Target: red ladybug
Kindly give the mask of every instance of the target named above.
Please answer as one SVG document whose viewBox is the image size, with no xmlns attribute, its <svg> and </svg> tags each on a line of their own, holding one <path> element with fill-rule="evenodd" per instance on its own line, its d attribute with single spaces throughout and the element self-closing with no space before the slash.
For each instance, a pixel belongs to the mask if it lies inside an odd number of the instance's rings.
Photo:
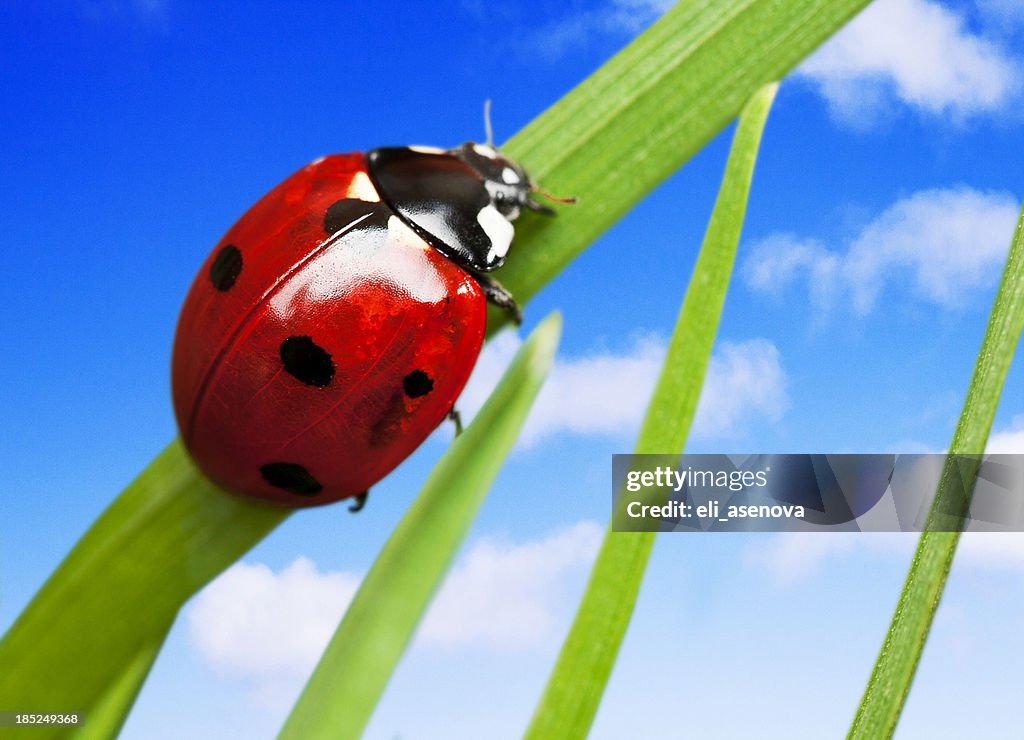
<svg viewBox="0 0 1024 740">
<path fill-rule="evenodd" d="M 513 236 L 512 222 L 523 208 L 549 214 L 553 211 L 529 199 L 534 187 L 524 170 L 489 146 L 471 143 L 450 150 L 416 147 L 385 148 L 321 158 L 296 172 L 257 202 L 220 240 L 192 284 L 179 319 L 172 360 L 173 403 L 184 444 L 201 470 L 220 487 L 292 507 L 317 505 L 355 496 L 360 509 L 369 488 L 402 462 L 446 417 L 470 375 L 484 338 L 487 300 L 505 310 L 518 322 L 520 312 L 512 296 L 486 273 L 503 264 Z"/>
</svg>

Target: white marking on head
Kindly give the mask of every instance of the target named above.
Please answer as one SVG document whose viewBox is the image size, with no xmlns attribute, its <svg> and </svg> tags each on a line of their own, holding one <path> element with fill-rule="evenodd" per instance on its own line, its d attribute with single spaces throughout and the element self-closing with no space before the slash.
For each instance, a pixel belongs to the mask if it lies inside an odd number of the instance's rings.
<svg viewBox="0 0 1024 740">
<path fill-rule="evenodd" d="M 496 150 L 493 148 L 484 144 L 474 143 L 473 147 L 475 152 L 480 155 L 487 158 L 494 159 L 498 156 Z"/>
<path fill-rule="evenodd" d="M 516 172 L 510 167 L 505 167 L 502 171 L 502 179 L 506 184 L 513 185 L 520 183 L 520 178 Z"/>
<path fill-rule="evenodd" d="M 488 205 L 479 212 L 477 219 L 490 241 L 491 245 L 487 255 L 487 264 L 493 264 L 502 259 L 507 255 L 514 233 L 514 227 L 494 206 Z"/>
</svg>

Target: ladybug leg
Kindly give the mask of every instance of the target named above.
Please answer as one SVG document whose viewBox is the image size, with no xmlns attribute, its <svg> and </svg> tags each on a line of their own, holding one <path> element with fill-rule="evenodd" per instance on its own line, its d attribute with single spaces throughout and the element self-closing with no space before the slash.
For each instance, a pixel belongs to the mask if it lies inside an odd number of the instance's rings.
<svg viewBox="0 0 1024 740">
<path fill-rule="evenodd" d="M 460 413 L 454 406 L 448 411 L 447 418 L 453 422 L 455 426 L 455 436 L 459 436 L 463 430 L 463 426 Z"/>
<path fill-rule="evenodd" d="M 366 491 L 355 496 L 355 502 L 349 508 L 349 512 L 356 513 L 361 511 L 364 507 L 368 497 L 369 491 Z"/>
<path fill-rule="evenodd" d="M 476 272 L 470 272 L 483 290 L 487 301 L 505 311 L 511 321 L 518 327 L 522 322 L 522 313 L 514 298 L 499 282 L 487 275 Z"/>
</svg>

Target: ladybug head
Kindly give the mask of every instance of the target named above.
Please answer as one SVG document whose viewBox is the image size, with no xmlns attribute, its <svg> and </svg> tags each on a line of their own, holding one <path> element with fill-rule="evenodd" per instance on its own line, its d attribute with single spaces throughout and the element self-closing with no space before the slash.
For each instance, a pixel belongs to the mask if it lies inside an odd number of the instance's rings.
<svg viewBox="0 0 1024 740">
<path fill-rule="evenodd" d="M 482 179 L 495 209 L 510 221 L 516 219 L 523 207 L 547 215 L 553 215 L 554 211 L 549 207 L 537 203 L 530 198 L 530 193 L 537 190 L 523 168 L 515 162 L 505 157 L 490 145 L 468 142 L 450 152 L 476 171 Z"/>
<path fill-rule="evenodd" d="M 367 153 L 368 172 L 382 199 L 421 235 L 429 244 L 461 266 L 479 272 L 488 272 L 501 266 L 504 262 L 513 237 L 512 221 L 518 217 L 522 208 L 552 215 L 552 209 L 531 200 L 530 193 L 537 192 L 549 197 L 533 185 L 523 168 L 503 156 L 491 146 L 470 142 L 450 151 L 426 147 L 388 147 L 375 149 Z"/>
</svg>

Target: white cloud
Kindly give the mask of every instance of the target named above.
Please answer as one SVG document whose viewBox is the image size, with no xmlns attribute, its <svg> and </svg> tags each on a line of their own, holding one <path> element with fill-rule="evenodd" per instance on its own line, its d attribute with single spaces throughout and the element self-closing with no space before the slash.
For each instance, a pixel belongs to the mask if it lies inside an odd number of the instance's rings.
<svg viewBox="0 0 1024 740">
<path fill-rule="evenodd" d="M 941 305 L 955 306 L 964 302 L 964 294 L 994 283 L 998 278 L 1017 221 L 1018 207 L 1016 199 L 1008 193 L 983 192 L 965 187 L 952 189 L 922 191 L 897 202 L 869 224 L 851 246 L 844 265 L 854 292 L 855 305 L 862 313 L 870 310 L 879 292 L 880 283 L 897 268 L 906 268 L 911 272 L 917 293 Z"/>
<path fill-rule="evenodd" d="M 240 563 L 232 566 L 202 591 L 189 608 L 187 618 L 193 643 L 208 663 L 221 673 L 262 677 L 280 676 L 303 677 L 311 671 L 334 631 L 340 618 L 358 587 L 361 577 L 350 573 L 319 571 L 311 560 L 301 557 L 276 574 L 267 565 Z"/>
<path fill-rule="evenodd" d="M 564 432 L 586 435 L 633 435 L 638 430 L 662 365 L 666 347 L 664 340 L 645 337 L 637 340 L 628 351 L 621 353 L 602 351 L 578 358 L 558 357 L 524 427 L 519 443 L 528 447 L 549 436 Z M 757 339 L 741 342 L 721 342 L 711 358 L 693 429 L 693 437 L 727 438 L 741 436 L 749 424 L 760 418 L 777 421 L 787 405 L 786 378 L 777 348 L 768 340 Z M 467 420 L 480 408 L 518 348 L 520 341 L 514 334 L 506 333 L 497 337 L 483 351 L 472 376 L 457 405 Z"/>
<path fill-rule="evenodd" d="M 1010 532 L 994 532 L 992 533 L 968 533 L 962 536 L 958 550 L 957 559 L 963 566 L 991 570 L 1010 570 L 1024 572 L 1024 533 Z"/>
<path fill-rule="evenodd" d="M 545 437 L 564 431 L 580 434 L 612 435 L 633 432 L 637 428 L 659 372 L 665 349 L 664 341 L 648 337 L 639 340 L 625 353 L 600 352 L 581 358 L 557 358 L 527 420 L 520 438 L 521 444 L 530 446 Z M 519 347 L 520 341 L 514 334 L 506 333 L 496 338 L 483 352 L 471 379 L 457 405 L 472 415 L 482 405 Z"/>
<path fill-rule="evenodd" d="M 819 87 L 836 119 L 859 126 L 870 124 L 887 103 L 894 99 L 928 114 L 949 116 L 957 120 L 1006 109 L 1021 83 L 1021 63 L 995 42 L 970 32 L 963 19 L 952 11 L 931 0 L 877 0 L 800 66 L 798 73 L 812 80 Z"/>
<path fill-rule="evenodd" d="M 780 419 L 788 403 L 786 391 L 787 379 L 781 365 L 779 353 L 773 343 L 763 338 L 741 342 L 721 342 L 710 359 L 708 370 L 694 422 L 693 434 L 697 437 L 714 438 L 734 437 L 740 435 L 753 416 L 774 422 Z"/>
<path fill-rule="evenodd" d="M 300 557 L 276 574 L 264 564 L 236 564 L 203 589 L 185 613 L 191 642 L 204 661 L 216 671 L 249 682 L 259 703 L 277 707 L 287 706 L 315 666 L 359 586 L 362 576 L 353 573 L 320 571 L 309 558 Z M 583 521 L 534 541 L 511 545 L 486 538 L 478 540 L 453 568 L 423 620 L 416 643 L 449 649 L 484 646 L 498 650 L 523 649 L 551 636 L 555 627 L 568 619 L 571 605 L 566 597 L 584 584 L 586 571 L 600 544 L 603 528 L 594 522 Z"/>
<path fill-rule="evenodd" d="M 804 581 L 820 573 L 831 563 L 842 560 L 880 560 L 908 566 L 919 537 L 917 533 L 842 532 L 838 533 L 801 532 L 772 534 L 747 548 L 745 562 L 749 567 L 766 572 L 778 586 L 788 586 Z M 1024 573 L 1024 533 L 1012 532 L 970 532 L 962 535 L 955 561 L 958 567 L 973 569 L 1018 572 Z"/>
<path fill-rule="evenodd" d="M 453 648 L 485 646 L 497 650 L 513 650 L 532 645 L 552 636 L 558 623 L 567 620 L 571 612 L 572 599 L 567 596 L 582 588 L 587 570 L 599 547 L 604 530 L 597 522 L 585 521 L 556 532 L 540 540 L 517 545 L 482 538 L 449 576 L 430 609 L 418 633 L 418 643 Z"/>
<path fill-rule="evenodd" d="M 636 35 L 672 6 L 675 0 L 607 0 L 591 9 L 574 11 L 555 21 L 544 25 L 533 35 L 531 44 L 541 56 L 550 60 L 562 57 L 571 50 L 585 45 L 592 36 L 607 34 L 621 34 Z"/>
<path fill-rule="evenodd" d="M 795 532 L 774 534 L 758 541 L 747 549 L 745 560 L 748 566 L 767 572 L 774 582 L 780 585 L 789 585 L 805 579 L 819 572 L 828 561 L 841 557 L 847 558 L 867 555 L 888 557 L 897 556 L 904 559 L 912 553 L 918 535 L 910 533 L 829 532 Z"/>
<path fill-rule="evenodd" d="M 793 234 L 779 233 L 770 236 L 754 245 L 753 252 L 741 269 L 741 273 L 751 287 L 761 292 L 778 296 L 799 277 L 806 276 L 811 294 L 812 303 L 821 310 L 829 310 L 835 297 L 830 287 L 835 283 L 840 260 L 839 256 L 827 250 L 823 244 L 813 239 L 801 239 Z"/>
<path fill-rule="evenodd" d="M 986 445 L 985 454 L 1024 454 L 1024 414 L 1014 416 L 1008 428 L 998 429 L 991 432 Z M 890 451 L 900 454 L 945 454 L 948 450 L 948 446 L 938 450 L 915 440 L 903 440 L 892 445 Z"/>
<path fill-rule="evenodd" d="M 986 452 L 993 454 L 1024 454 L 1024 414 L 1014 417 L 1009 428 L 997 431 L 991 434 L 986 445 Z"/>
<path fill-rule="evenodd" d="M 848 296 L 855 310 L 862 315 L 869 313 L 890 281 L 902 287 L 908 283 L 918 297 L 948 309 L 968 304 L 973 293 L 997 283 L 1018 217 L 1018 203 L 1010 193 L 975 190 L 964 185 L 952 188 L 925 190 L 897 201 L 867 224 L 842 250 L 830 250 L 815 240 L 803 240 L 790 234 L 776 234 L 753 244 L 740 272 L 749 286 L 762 293 L 777 293 L 799 277 L 806 277 L 812 304 L 821 312 Z"/>
</svg>

